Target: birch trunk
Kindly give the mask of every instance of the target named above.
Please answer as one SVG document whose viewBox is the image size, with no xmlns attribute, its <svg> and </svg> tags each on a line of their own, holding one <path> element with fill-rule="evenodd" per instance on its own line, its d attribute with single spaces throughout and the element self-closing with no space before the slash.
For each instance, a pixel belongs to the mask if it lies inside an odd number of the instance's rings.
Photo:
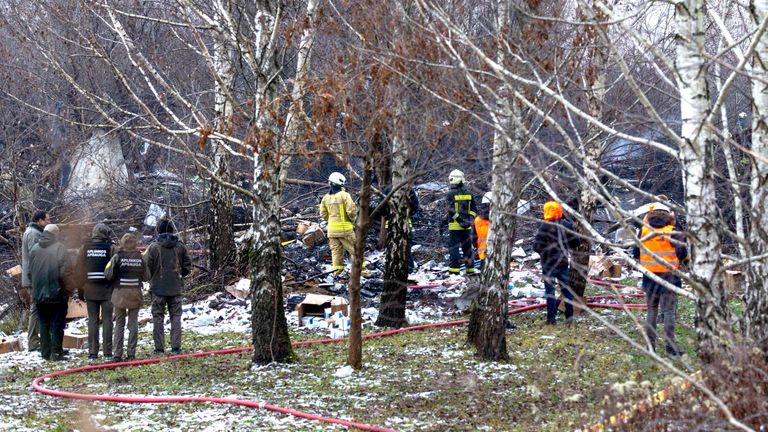
<svg viewBox="0 0 768 432">
<path fill-rule="evenodd" d="M 234 247 L 234 237 L 232 227 L 232 192 L 217 182 L 211 181 L 210 189 L 211 209 L 211 222 L 208 228 L 209 238 L 209 268 L 212 272 L 217 273 L 225 268 L 231 260 Z M 233 51 L 224 33 L 225 29 L 221 26 L 216 29 L 213 51 L 213 60 L 215 79 L 215 129 L 220 132 L 226 134 L 234 110 L 229 95 L 234 82 Z M 231 182 L 231 159 L 229 153 L 219 140 L 213 140 L 214 164 L 214 175 L 228 183 Z M 220 5 L 229 9 L 229 2 Z"/>
<path fill-rule="evenodd" d="M 481 277 L 481 290 L 474 304 L 468 331 L 468 341 L 474 346 L 479 357 L 489 360 L 508 360 L 505 326 L 507 315 L 509 272 L 513 242 L 516 226 L 516 218 L 514 212 L 521 193 L 521 186 L 515 164 L 522 140 L 519 129 L 511 127 L 513 116 L 520 119 L 520 110 L 515 99 L 502 97 L 510 93 L 509 89 L 502 89 L 500 99 L 496 102 L 500 108 L 501 116 L 495 115 L 496 130 L 494 134 L 492 180 L 493 201 L 491 205 L 489 232 L 485 265 Z M 497 32 L 500 39 L 507 33 L 509 24 L 509 0 L 499 0 L 498 7 Z M 499 44 L 497 59 L 502 65 L 504 61 L 503 44 Z"/>
<path fill-rule="evenodd" d="M 750 188 L 752 205 L 751 214 L 750 246 L 753 257 L 764 256 L 768 251 L 768 164 L 765 159 L 768 155 L 768 88 L 764 78 L 768 75 L 768 33 L 762 33 L 756 47 L 753 64 L 752 95 L 752 143 L 753 159 Z M 745 295 L 746 305 L 744 319 L 745 336 L 755 342 L 768 354 L 768 259 L 756 259 L 749 265 L 748 284 Z M 768 0 L 751 0 L 750 7 L 753 22 L 756 28 L 768 17 Z"/>
<path fill-rule="evenodd" d="M 729 310 L 720 267 L 721 258 L 721 247 L 719 234 L 717 230 L 718 210 L 715 186 L 715 137 L 705 124 L 710 104 L 707 81 L 703 20 L 704 13 L 704 0 L 677 0 L 675 4 L 678 42 L 676 64 L 679 79 L 681 106 L 681 134 L 684 141 L 680 149 L 680 159 L 685 190 L 688 228 L 690 235 L 692 285 L 698 297 L 696 323 L 700 357 L 706 361 L 711 361 L 727 346 L 732 336 L 732 318 Z"/>
<path fill-rule="evenodd" d="M 389 205 L 388 227 L 386 231 L 385 267 L 383 291 L 376 325 L 381 326 L 399 328 L 407 325 L 406 316 L 407 284 L 409 259 L 408 246 L 410 210 L 409 201 L 410 186 L 405 186 L 396 190 L 392 195 Z M 408 177 L 409 165 L 407 149 L 404 138 L 396 132 L 392 140 L 392 186 L 401 185 Z M 398 109 L 395 119 L 402 117 L 402 109 Z M 400 131 L 400 127 L 396 126 L 393 130 Z"/>
<path fill-rule="evenodd" d="M 254 156 L 254 222 L 252 227 L 253 237 L 251 260 L 252 284 L 252 334 L 254 350 L 253 364 L 290 361 L 294 358 L 283 307 L 283 294 L 281 273 L 282 263 L 279 216 L 282 187 L 280 176 L 282 167 L 281 158 L 281 144 L 271 106 L 276 98 L 276 83 L 272 78 L 279 69 L 276 57 L 276 49 L 272 35 L 279 18 L 279 0 L 258 0 L 255 6 L 257 10 L 253 25 L 257 30 L 254 45 L 262 55 L 255 75 L 257 91 L 254 103 L 256 124 L 251 136 L 256 154 Z"/>
</svg>

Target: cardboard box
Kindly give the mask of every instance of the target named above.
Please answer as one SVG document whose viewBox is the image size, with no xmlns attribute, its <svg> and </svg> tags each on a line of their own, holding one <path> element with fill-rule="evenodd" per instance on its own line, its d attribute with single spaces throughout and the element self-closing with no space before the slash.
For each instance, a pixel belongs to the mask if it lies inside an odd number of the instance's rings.
<svg viewBox="0 0 768 432">
<path fill-rule="evenodd" d="M 66 319 L 76 319 L 80 318 L 87 317 L 87 308 L 86 303 L 75 299 L 70 298 L 68 302 L 68 307 L 67 312 Z"/>
<path fill-rule="evenodd" d="M 743 272 L 735 270 L 726 270 L 725 274 L 724 283 L 726 292 L 730 295 L 740 296 L 744 294 L 745 281 Z"/>
<path fill-rule="evenodd" d="M 0 355 L 5 353 L 22 351 L 21 342 L 16 338 L 2 338 L 0 341 Z"/>
<path fill-rule="evenodd" d="M 297 307 L 298 318 L 299 326 L 304 325 L 302 319 L 305 317 L 315 317 L 324 318 L 326 313 L 325 309 L 330 307 L 332 315 L 340 311 L 344 316 L 348 316 L 348 307 L 347 302 L 344 298 L 325 295 L 313 294 L 308 294 L 302 302 Z"/>
<path fill-rule="evenodd" d="M 65 333 L 62 345 L 64 349 L 65 348 L 80 349 L 84 347 L 88 339 L 87 335 L 74 335 Z"/>
<path fill-rule="evenodd" d="M 307 249 L 312 249 L 315 245 L 322 244 L 325 238 L 323 231 L 318 224 L 311 224 L 304 234 L 302 236 L 302 242 Z"/>
<path fill-rule="evenodd" d="M 22 271 L 20 265 L 17 265 L 13 267 L 6 270 L 6 274 L 10 277 L 18 277 L 20 276 Z"/>
<path fill-rule="evenodd" d="M 589 261 L 589 270 L 588 274 L 593 277 L 602 278 L 618 278 L 622 276 L 623 266 L 620 260 L 613 258 L 602 256 L 597 256 L 591 255 Z"/>
</svg>

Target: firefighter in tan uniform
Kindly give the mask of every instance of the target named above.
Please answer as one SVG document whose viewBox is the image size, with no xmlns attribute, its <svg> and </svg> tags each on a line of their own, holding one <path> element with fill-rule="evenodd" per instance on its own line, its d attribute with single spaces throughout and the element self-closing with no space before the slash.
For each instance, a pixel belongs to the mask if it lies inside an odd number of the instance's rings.
<svg viewBox="0 0 768 432">
<path fill-rule="evenodd" d="M 338 276 L 344 269 L 344 251 L 349 252 L 351 259 L 354 260 L 354 244 L 355 240 L 354 221 L 357 215 L 357 207 L 350 194 L 342 189 L 347 180 L 341 173 L 333 172 L 329 177 L 330 192 L 323 197 L 320 204 L 320 216 L 328 222 L 327 229 L 327 235 L 331 251 L 333 270 Z M 368 277 L 369 273 L 363 264 L 362 276 Z"/>
</svg>

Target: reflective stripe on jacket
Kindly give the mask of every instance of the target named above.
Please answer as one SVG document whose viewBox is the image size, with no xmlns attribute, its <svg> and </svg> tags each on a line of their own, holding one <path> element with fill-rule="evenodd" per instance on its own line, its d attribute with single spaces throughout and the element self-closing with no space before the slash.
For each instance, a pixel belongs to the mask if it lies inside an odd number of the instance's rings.
<svg viewBox="0 0 768 432">
<path fill-rule="evenodd" d="M 467 216 L 471 217 L 475 216 L 475 212 L 472 210 L 473 206 L 473 196 L 470 194 L 457 194 L 453 196 L 453 213 L 448 226 L 449 230 L 467 230 L 471 229 L 471 226 L 467 226 L 466 222 Z"/>
<path fill-rule="evenodd" d="M 655 229 L 643 226 L 641 232 L 641 241 L 644 247 L 640 252 L 640 264 L 648 270 L 654 273 L 661 273 L 672 271 L 662 263 L 658 262 L 654 257 L 650 255 L 647 251 L 651 252 L 659 257 L 675 268 L 679 268 L 679 260 L 675 248 L 670 239 L 670 235 L 664 234 L 674 231 L 674 226 L 668 225 L 661 228 Z"/>
<path fill-rule="evenodd" d="M 322 218 L 328 221 L 328 237 L 332 237 L 338 233 L 341 237 L 346 233 L 354 230 L 354 220 L 357 214 L 357 208 L 349 193 L 345 191 L 341 191 L 334 194 L 329 193 L 324 196 L 320 205 L 320 214 Z"/>
<path fill-rule="evenodd" d="M 477 237 L 477 255 L 480 260 L 484 260 L 486 256 L 487 241 L 490 221 L 479 216 L 474 219 L 475 230 Z"/>
</svg>

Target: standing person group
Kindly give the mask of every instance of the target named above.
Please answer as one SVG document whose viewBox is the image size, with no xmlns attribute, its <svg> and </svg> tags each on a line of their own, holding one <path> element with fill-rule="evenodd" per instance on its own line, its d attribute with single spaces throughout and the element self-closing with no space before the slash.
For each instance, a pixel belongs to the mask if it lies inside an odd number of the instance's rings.
<svg viewBox="0 0 768 432">
<path fill-rule="evenodd" d="M 78 275 L 83 282 L 83 295 L 87 304 L 88 318 L 88 359 L 97 359 L 101 348 L 104 357 L 117 361 L 135 359 L 138 336 L 138 313 L 143 304 L 142 282 L 149 281 L 152 299 L 154 353 L 165 352 L 164 329 L 165 312 L 167 308 L 171 323 L 171 352 L 178 355 L 181 351 L 181 322 L 183 278 L 191 272 L 191 261 L 186 247 L 174 233 L 175 228 L 169 220 L 163 219 L 157 225 L 158 236 L 149 246 L 143 256 L 139 251 L 137 237 L 130 232 L 122 237 L 119 249 L 112 241 L 113 232 L 106 224 L 98 223 L 94 226 L 90 240 L 80 248 L 73 258 L 59 239 L 59 226 L 50 223 L 48 213 L 41 211 L 34 214 L 33 219 L 22 238 L 22 285 L 20 297 L 30 297 L 31 309 L 29 324 L 29 351 L 40 350 L 43 359 L 65 360 L 67 351 L 62 348 L 68 300 L 74 294 L 75 286 L 71 281 Z M 124 343 L 126 320 L 129 334 L 127 348 Z M 113 318 L 118 328 L 113 333 Z"/>
</svg>

